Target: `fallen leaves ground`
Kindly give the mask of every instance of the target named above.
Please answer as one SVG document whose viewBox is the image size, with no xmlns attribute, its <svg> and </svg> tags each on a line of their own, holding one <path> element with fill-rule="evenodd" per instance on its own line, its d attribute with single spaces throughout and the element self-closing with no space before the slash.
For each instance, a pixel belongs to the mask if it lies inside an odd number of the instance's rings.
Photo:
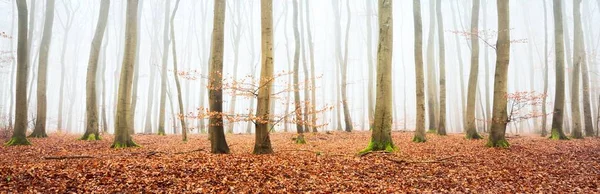
<svg viewBox="0 0 600 194">
<path fill-rule="evenodd" d="M 103 141 L 89 142 L 76 140 L 78 136 L 52 133 L 48 139 L 30 139 L 34 146 L 0 147 L 0 193 L 12 192 L 17 193 L 64 193 L 167 192 L 171 193 L 242 192 L 314 192 L 319 193 L 342 192 L 371 193 L 407 192 L 464 193 L 520 193 L 524 192 L 541 193 L 600 193 L 600 139 L 591 138 L 583 140 L 555 141 L 533 136 L 509 138 L 511 149 L 495 149 L 483 147 L 485 140 L 466 140 L 459 134 L 444 137 L 428 134 L 429 142 L 420 144 L 411 143 L 412 133 L 393 132 L 393 140 L 400 150 L 393 154 L 373 153 L 357 158 L 356 153 L 367 145 L 370 137 L 369 132 L 337 133 L 331 134 L 306 134 L 306 145 L 295 145 L 291 139 L 296 135 L 289 133 L 272 133 L 272 141 L 276 153 L 272 155 L 258 156 L 251 154 L 254 139 L 253 135 L 226 135 L 233 154 L 225 155 L 214 155 L 207 152 L 209 145 L 206 135 L 191 135 L 187 143 L 180 142 L 180 136 L 135 135 L 134 140 L 143 147 L 139 148 L 116 150 L 108 148 L 112 142 L 112 136 L 103 136 Z M 93 158 L 55 160 L 43 158 L 57 156 L 93 156 Z M 415 161 L 410 163 L 398 163 L 391 160 Z M 418 161 L 439 161 L 424 163 Z"/>
</svg>

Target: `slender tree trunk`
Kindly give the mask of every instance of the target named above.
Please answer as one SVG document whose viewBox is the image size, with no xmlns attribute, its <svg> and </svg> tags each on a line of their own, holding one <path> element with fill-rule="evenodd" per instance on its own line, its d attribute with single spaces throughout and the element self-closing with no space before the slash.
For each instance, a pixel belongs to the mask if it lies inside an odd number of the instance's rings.
<svg viewBox="0 0 600 194">
<path fill-rule="evenodd" d="M 371 18 L 373 14 L 372 11 L 373 10 L 372 5 L 372 0 L 365 0 L 366 6 L 366 22 L 367 40 L 366 38 L 367 43 L 366 47 L 367 51 L 368 73 L 368 107 L 369 125 L 372 126 L 374 118 L 375 86 L 375 66 L 373 62 L 374 61 L 372 53 L 373 52 L 372 45 L 372 20 Z"/>
<path fill-rule="evenodd" d="M 301 144 L 306 143 L 303 135 L 304 129 L 303 130 L 304 121 L 302 115 L 302 106 L 300 97 L 299 78 L 299 66 L 300 48 L 299 27 L 298 18 L 299 14 L 298 7 L 298 0 L 293 0 L 293 19 L 295 47 L 295 52 L 293 61 L 294 65 L 293 78 L 294 84 L 293 82 L 294 98 L 294 107 L 296 128 L 298 135 L 296 139 L 296 143 Z"/>
<path fill-rule="evenodd" d="M 182 131 L 182 139 L 184 142 L 187 141 L 187 126 L 185 122 L 186 121 L 185 116 L 185 112 L 183 104 L 182 94 L 181 87 L 179 80 L 177 62 L 176 41 L 174 33 L 175 33 L 174 20 L 177 10 L 179 6 L 180 0 L 176 0 L 175 8 L 174 9 L 170 19 L 170 27 L 171 31 L 170 35 L 172 43 L 173 67 L 173 74 L 177 91 L 177 97 L 179 108 L 179 115 L 176 117 L 180 120 Z"/>
<path fill-rule="evenodd" d="M 110 5 L 110 0 L 102 0 L 95 34 L 94 35 L 91 46 L 88 64 L 86 86 L 86 127 L 84 135 L 80 138 L 83 140 L 100 140 L 99 131 L 99 118 L 98 114 L 97 91 L 97 85 L 96 81 L 98 65 L 99 55 L 106 27 L 108 16 L 109 9 Z"/>
<path fill-rule="evenodd" d="M 465 91 L 464 72 L 464 63 L 462 57 L 462 51 L 459 40 L 458 35 L 454 36 L 456 46 L 458 62 L 459 64 L 459 73 L 460 91 L 460 95 L 461 101 L 459 117 L 461 122 L 461 126 L 464 131 L 465 128 L 465 114 L 466 110 L 465 108 L 467 103 L 465 95 Z M 455 15 L 455 10 L 454 6 L 450 6 L 452 9 L 452 15 L 453 27 L 458 30 L 458 27 L 456 21 L 458 20 Z"/>
<path fill-rule="evenodd" d="M 568 139 L 563 131 L 563 118 L 565 102 L 565 90 L 564 53 L 564 49 L 565 47 L 563 39 L 564 34 L 563 34 L 562 7 L 560 0 L 553 0 L 554 19 L 555 51 L 556 75 L 556 87 L 554 107 L 552 124 L 551 139 L 564 140 Z"/>
<path fill-rule="evenodd" d="M 214 17 L 211 50 L 211 57 L 209 71 L 209 111 L 215 114 L 210 116 L 209 121 L 209 132 L 211 144 L 211 153 L 224 154 L 229 153 L 229 148 L 226 141 L 223 126 L 223 93 L 222 83 L 223 79 L 222 75 L 223 69 L 224 36 L 225 11 L 226 1 L 224 0 L 215 0 L 214 7 Z"/>
<path fill-rule="evenodd" d="M 111 147 L 115 148 L 134 147 L 138 146 L 133 140 L 129 132 L 133 121 L 128 120 L 135 118 L 129 115 L 131 114 L 132 87 L 136 50 L 137 47 L 138 25 L 137 15 L 138 11 L 138 0 L 127 0 L 126 22 L 125 37 L 125 46 L 119 83 L 117 109 L 117 114 L 115 124 L 115 137 L 113 145 Z"/>
<path fill-rule="evenodd" d="M 311 81 L 311 89 L 310 87 L 311 93 L 311 100 L 309 104 L 310 104 L 311 112 L 311 123 L 310 123 L 312 130 L 314 133 L 318 132 L 317 124 L 317 120 L 316 105 L 317 107 L 316 98 L 316 77 L 315 72 L 314 49 L 314 44 L 312 36 L 311 24 L 310 11 L 309 1 L 303 1 L 305 2 L 305 6 L 307 26 L 308 42 L 309 47 L 309 51 L 311 75 L 310 79 Z"/>
<path fill-rule="evenodd" d="M 581 0 L 574 0 L 573 3 L 574 33 L 574 53 L 572 74 L 571 87 L 571 102 L 572 124 L 572 137 L 576 139 L 582 139 L 583 135 L 581 127 L 581 116 L 580 114 L 581 110 L 579 106 L 580 102 L 580 90 L 579 90 L 581 70 L 581 64 L 585 62 L 586 59 L 585 54 L 585 49 L 581 19 Z"/>
<path fill-rule="evenodd" d="M 478 23 L 480 4 L 480 0 L 473 0 L 472 14 L 471 21 L 471 50 L 471 64 L 468 87 L 466 119 L 466 139 L 481 139 L 482 137 L 478 134 L 476 129 L 475 114 L 476 97 L 478 77 L 479 65 L 479 48 L 478 27 Z"/>
<path fill-rule="evenodd" d="M 29 61 L 29 54 L 27 45 L 28 43 L 27 24 L 28 20 L 28 12 L 26 0 L 16 0 L 18 12 L 18 34 L 17 57 L 17 67 L 15 101 L 15 127 L 11 139 L 4 144 L 8 146 L 19 145 L 30 145 L 30 142 L 27 140 L 26 135 L 28 119 L 27 108 L 27 80 Z"/>
<path fill-rule="evenodd" d="M 13 96 L 12 92 L 15 91 L 15 87 L 14 89 L 15 84 L 17 67 L 17 60 L 12 60 L 11 64 L 10 79 L 10 83 L 8 95 L 10 96 L 9 101 L 8 123 L 8 129 L 12 130 L 13 129 L 13 123 L 14 105 L 15 105 Z M 16 1 L 12 1 L 11 7 L 12 11 L 11 28 L 11 33 L 13 33 L 18 34 L 18 32 L 15 33 L 14 22 L 15 24 L 15 16 L 17 15 L 15 9 L 15 5 Z M 11 51 L 14 51 L 14 39 L 15 38 L 11 39 L 10 44 Z M 14 59 L 18 58 L 13 54 L 11 52 L 11 57 Z"/>
<path fill-rule="evenodd" d="M 340 109 L 339 105 L 341 100 L 341 92 L 340 94 L 341 88 L 338 86 L 341 86 L 340 79 L 340 74 L 341 76 L 340 69 L 341 64 L 343 61 L 341 51 L 341 13 L 339 5 L 339 0 L 332 0 L 332 4 L 334 15 L 334 29 L 335 55 L 336 59 L 335 68 L 335 83 L 337 87 L 333 90 L 335 98 L 335 104 L 334 108 L 335 114 L 334 121 L 336 130 L 342 131 L 341 118 Z"/>
<path fill-rule="evenodd" d="M 349 38 L 350 31 L 351 19 L 350 1 L 347 1 L 346 4 L 347 13 L 347 17 L 345 43 L 344 57 L 343 62 L 341 65 L 341 92 L 343 109 L 345 122 L 345 131 L 350 133 L 353 129 L 353 125 L 352 120 L 350 113 L 347 94 L 347 87 L 348 83 L 347 82 L 348 60 Z"/>
<path fill-rule="evenodd" d="M 130 115 L 128 116 L 132 117 L 128 120 L 133 122 L 129 124 L 132 126 L 128 129 L 130 134 L 135 134 L 135 124 L 133 116 L 135 114 L 137 105 L 138 94 L 138 90 L 139 68 L 139 50 L 141 42 L 140 41 L 140 32 L 138 29 L 137 40 L 138 44 L 136 46 L 135 60 L 134 67 L 133 87 L 132 92 L 132 99 Z M 141 21 L 142 11 L 138 11 L 137 18 L 136 16 L 138 24 L 142 22 Z M 139 10 L 143 10 L 143 2 L 145 1 L 140 1 L 139 5 Z"/>
<path fill-rule="evenodd" d="M 170 42 L 168 38 L 169 28 L 169 18 L 171 0 L 167 0 L 165 2 L 164 18 L 163 35 L 163 54 L 161 64 L 161 81 L 159 113 L 158 135 L 165 135 L 165 114 L 166 100 L 167 80 L 167 76 L 168 54 L 168 50 Z"/>
<path fill-rule="evenodd" d="M 233 80 L 236 81 L 237 79 L 237 73 L 239 61 L 239 51 L 240 41 L 242 33 L 243 22 L 241 16 L 241 10 L 240 6 L 242 2 L 234 3 L 235 8 L 232 12 L 232 16 L 235 18 L 234 23 L 235 28 L 232 33 L 233 45 L 234 56 L 233 71 Z M 231 97 L 229 108 L 229 114 L 235 115 L 236 104 L 237 98 L 237 90 L 234 89 L 232 92 Z M 227 129 L 227 133 L 233 133 L 234 127 L 236 122 L 234 121 L 229 123 Z"/>
<path fill-rule="evenodd" d="M 436 109 L 438 101 L 437 97 L 436 67 L 435 69 L 436 64 L 434 59 L 435 51 L 434 44 L 435 40 L 434 36 L 435 32 L 435 25 L 436 21 L 435 16 L 435 2 L 430 0 L 429 5 L 429 28 L 427 50 L 427 70 L 426 74 L 427 78 L 427 103 L 429 128 L 428 129 L 429 132 L 436 132 L 437 129 L 435 128 L 437 125 L 436 121 L 437 115 Z"/>
<path fill-rule="evenodd" d="M 249 36 L 248 37 L 248 41 L 250 42 L 249 46 L 249 50 L 251 57 L 250 63 L 249 64 L 251 68 L 251 75 L 253 80 L 255 77 L 256 73 L 256 65 L 254 64 L 255 58 L 254 33 L 254 29 L 253 25 L 248 25 L 248 32 Z M 248 110 L 248 115 L 253 115 L 254 108 L 255 104 L 255 98 L 249 98 L 250 102 Z M 252 124 L 253 124 L 250 120 L 248 123 L 247 121 L 246 133 L 250 134 L 252 131 Z M 254 13 L 254 9 L 250 9 L 249 14 L 249 21 L 254 21 L 253 19 Z M 251 1 L 249 7 L 254 7 L 253 1 L 252 3 Z M 252 83 L 254 83 L 254 80 L 253 81 Z"/>
<path fill-rule="evenodd" d="M 106 104 L 106 55 L 106 51 L 108 43 L 108 40 L 110 36 L 109 37 L 106 29 L 105 32 L 106 37 L 104 41 L 101 53 L 102 65 L 102 71 L 101 75 L 102 79 L 102 104 L 101 108 L 102 122 L 102 128 L 104 133 L 108 133 L 108 126 L 106 110 L 107 105 Z"/>
<path fill-rule="evenodd" d="M 492 109 L 490 105 L 491 100 L 490 95 L 490 85 L 489 85 L 491 81 L 490 74 L 489 53 L 489 49 L 485 46 L 483 50 L 484 52 L 484 64 L 483 62 L 485 74 L 484 72 L 484 74 L 485 78 L 483 88 L 485 88 L 485 116 L 485 120 L 489 120 L 489 116 L 490 118 L 492 114 Z M 487 27 L 487 0 L 484 0 L 482 5 L 483 9 L 482 14 L 483 26 L 483 30 L 488 30 Z M 491 126 L 486 122 L 484 122 L 484 126 L 485 126 L 483 131 L 487 132 L 488 130 Z"/>
<path fill-rule="evenodd" d="M 378 18 L 379 22 L 379 48 L 377 54 L 377 89 L 375 111 L 375 119 L 373 124 L 371 140 L 367 148 L 360 152 L 365 153 L 371 151 L 383 150 L 390 152 L 396 148 L 391 137 L 391 131 L 393 122 L 392 113 L 392 74 L 393 32 L 393 17 L 392 0 L 378 0 L 379 12 Z M 419 0 L 414 0 L 415 10 L 419 7 Z M 414 25 L 417 27 L 418 23 Z"/>
<path fill-rule="evenodd" d="M 269 126 L 270 111 L 271 91 L 272 84 L 274 79 L 273 76 L 273 35 L 272 0 L 261 0 L 261 56 L 261 74 L 259 83 L 257 104 L 256 115 L 258 119 L 255 122 L 255 131 L 256 129 L 255 139 L 254 154 L 269 154 L 273 152 L 269 135 L 270 131 Z"/>
<path fill-rule="evenodd" d="M 498 35 L 496 55 L 497 56 L 494 83 L 494 98 L 493 103 L 492 124 L 489 139 L 487 145 L 491 147 L 508 147 L 509 145 L 505 138 L 506 125 L 508 124 L 507 105 L 508 74 L 510 54 L 510 21 L 509 0 L 504 0 L 502 1 L 497 1 L 498 25 Z"/>
<path fill-rule="evenodd" d="M 546 95 L 542 100 L 542 112 L 543 116 L 542 119 L 542 123 L 541 136 L 544 137 L 547 135 L 547 111 L 548 85 L 549 66 L 548 53 L 549 55 L 548 48 L 548 30 L 547 11 L 547 7 L 546 0 L 543 0 L 544 14 L 544 56 L 543 54 L 544 60 L 544 89 L 543 93 Z"/>
<path fill-rule="evenodd" d="M 36 59 L 38 59 L 38 57 L 33 55 L 35 55 L 39 54 L 39 50 L 36 51 L 38 52 L 32 52 L 33 50 L 34 35 L 36 24 L 36 19 L 35 14 L 37 13 L 36 10 L 36 0 L 32 0 L 30 1 L 31 7 L 31 11 L 30 9 L 29 14 L 28 41 L 27 48 L 28 46 L 29 63 L 30 68 L 32 76 L 28 76 L 28 80 L 31 80 L 28 91 L 27 101 L 28 107 L 31 107 L 30 101 L 32 100 L 31 96 L 33 93 L 33 86 L 35 82 L 36 74 L 37 71 L 35 71 L 36 67 Z"/>
<path fill-rule="evenodd" d="M 286 49 L 286 55 L 288 72 L 292 74 L 287 76 L 288 80 L 287 81 L 288 86 L 287 90 L 293 90 L 295 88 L 292 83 L 293 79 L 293 75 L 295 75 L 295 72 L 293 72 L 293 63 L 294 65 L 293 57 L 290 56 L 289 48 L 290 46 L 290 39 L 288 35 L 288 18 L 290 17 L 287 17 L 288 7 L 289 2 L 285 2 L 283 14 L 286 15 L 284 22 L 284 35 L 286 42 L 285 41 Z M 285 107 L 285 111 L 283 121 L 284 128 L 284 132 L 288 132 L 289 130 L 289 117 L 286 115 L 290 112 L 289 108 L 290 106 L 291 93 L 294 93 L 292 92 L 288 91 L 286 92 Z M 274 110 L 273 106 L 270 110 Z M 291 27 L 294 28 L 295 26 Z"/>
<path fill-rule="evenodd" d="M 584 40 L 584 32 L 582 28 L 581 16 L 580 11 L 581 4 L 581 0 L 574 0 L 574 18 L 575 26 L 574 30 L 575 36 L 575 41 L 576 57 L 574 60 L 579 60 L 582 75 L 583 99 L 584 121 L 585 136 L 590 137 L 594 136 L 594 128 L 592 116 L 592 107 L 590 99 L 589 73 L 588 70 L 587 55 Z"/>
<path fill-rule="evenodd" d="M 423 48 L 422 44 L 423 38 L 422 28 L 421 5 L 421 0 L 413 0 L 413 8 L 414 30 L 415 37 L 414 48 L 415 59 L 416 87 L 416 128 L 414 137 L 412 142 L 426 142 L 425 129 L 425 89 L 424 78 L 423 55 Z"/>
<path fill-rule="evenodd" d="M 47 87 L 48 65 L 48 61 L 49 55 L 52 36 L 52 29 L 53 25 L 54 15 L 55 0 L 48 0 L 46 4 L 45 17 L 43 32 L 40 48 L 39 62 L 37 72 L 38 70 L 37 85 L 37 112 L 35 125 L 35 129 L 29 137 L 38 137 L 40 138 L 47 137 L 46 131 L 47 109 Z"/>
<path fill-rule="evenodd" d="M 441 9 L 442 0 L 437 0 L 436 12 L 437 12 L 438 35 L 439 47 L 439 56 L 440 78 L 439 86 L 440 88 L 440 117 L 437 132 L 440 135 L 446 135 L 446 88 L 445 55 L 444 29 L 444 27 Z"/>
</svg>

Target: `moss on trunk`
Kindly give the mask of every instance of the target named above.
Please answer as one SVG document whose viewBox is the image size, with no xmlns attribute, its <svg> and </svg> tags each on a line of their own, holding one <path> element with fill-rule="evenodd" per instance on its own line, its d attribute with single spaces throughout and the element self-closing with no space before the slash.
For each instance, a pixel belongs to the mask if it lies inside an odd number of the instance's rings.
<svg viewBox="0 0 600 194">
<path fill-rule="evenodd" d="M 92 133 L 91 134 L 85 133 L 80 139 L 80 140 L 91 141 L 101 140 L 101 138 L 98 134 Z"/>
<path fill-rule="evenodd" d="M 506 139 L 502 139 L 495 141 L 496 142 L 489 140 L 486 145 L 488 147 L 491 147 L 506 148 L 510 147 L 510 145 Z"/>
<path fill-rule="evenodd" d="M 31 145 L 31 143 L 26 139 L 28 138 L 22 137 L 13 137 L 3 145 L 8 146 L 25 145 Z"/>
<path fill-rule="evenodd" d="M 467 132 L 465 138 L 467 139 L 474 140 L 478 139 L 482 139 L 484 138 L 480 135 L 474 130 L 471 130 Z"/>
<path fill-rule="evenodd" d="M 556 129 L 552 129 L 550 139 L 557 140 L 569 140 L 569 138 L 563 133 L 561 132 L 563 131 L 559 131 Z"/>
<path fill-rule="evenodd" d="M 416 143 L 422 143 L 426 142 L 426 140 L 425 136 L 417 135 L 417 134 L 413 137 L 412 141 Z"/>
<path fill-rule="evenodd" d="M 121 148 L 136 147 L 140 147 L 139 145 L 134 142 L 132 141 L 134 140 L 129 140 L 124 143 L 116 142 L 111 145 L 111 148 L 119 149 Z"/>
<path fill-rule="evenodd" d="M 435 133 L 433 134 L 437 133 L 437 129 L 430 129 L 426 132 L 429 133 Z"/>
<path fill-rule="evenodd" d="M 376 151 L 380 151 L 393 152 L 398 149 L 397 148 L 393 143 L 394 142 L 379 142 L 371 141 L 366 148 L 360 151 L 359 154 L 360 155 L 369 152 Z"/>
<path fill-rule="evenodd" d="M 299 134 L 298 137 L 295 138 L 295 143 L 298 144 L 306 144 L 306 141 L 303 134 Z"/>
</svg>

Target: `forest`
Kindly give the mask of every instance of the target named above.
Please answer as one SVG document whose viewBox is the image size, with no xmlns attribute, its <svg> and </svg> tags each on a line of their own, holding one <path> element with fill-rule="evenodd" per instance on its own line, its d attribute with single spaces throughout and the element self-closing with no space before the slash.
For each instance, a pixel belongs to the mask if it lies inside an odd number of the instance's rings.
<svg viewBox="0 0 600 194">
<path fill-rule="evenodd" d="M 600 31 L 600 0 L 92 0 L 0 0 L 0 76 L 0 189 L 0 193 L 600 193 Z"/>
</svg>

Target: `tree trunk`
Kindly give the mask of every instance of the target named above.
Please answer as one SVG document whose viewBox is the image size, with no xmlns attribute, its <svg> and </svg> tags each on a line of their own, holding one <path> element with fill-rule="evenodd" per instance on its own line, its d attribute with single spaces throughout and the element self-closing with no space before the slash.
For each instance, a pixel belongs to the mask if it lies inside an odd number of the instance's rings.
<svg viewBox="0 0 600 194">
<path fill-rule="evenodd" d="M 18 34 L 17 57 L 17 67 L 15 101 L 15 127 L 11 139 L 4 144 L 8 146 L 19 145 L 30 145 L 30 142 L 27 140 L 26 135 L 28 119 L 27 108 L 27 78 L 29 62 L 29 54 L 27 45 L 28 43 L 27 25 L 28 19 L 28 11 L 26 3 L 26 0 L 17 0 L 18 18 Z"/>
<path fill-rule="evenodd" d="M 548 26 L 547 15 L 547 7 L 546 0 L 543 0 L 544 14 L 544 56 L 543 54 L 544 60 L 544 89 L 543 93 L 546 95 L 542 100 L 542 112 L 543 116 L 542 119 L 542 123 L 541 136 L 544 137 L 547 135 L 547 104 L 548 88 L 549 66 L 548 53 L 549 55 L 548 48 L 548 29 L 547 24 Z"/>
<path fill-rule="evenodd" d="M 342 130 L 341 119 L 340 109 L 339 105 L 341 100 L 341 92 L 340 94 L 341 88 L 338 86 L 341 86 L 340 79 L 340 67 L 342 62 L 341 45 L 341 12 L 339 6 L 339 0 L 332 0 L 332 4 L 334 15 L 334 29 L 335 55 L 336 59 L 335 66 L 335 77 L 334 75 L 335 82 L 334 91 L 333 89 L 335 99 L 335 103 L 334 110 L 335 114 L 333 123 L 336 130 L 340 131 Z"/>
<path fill-rule="evenodd" d="M 374 119 L 375 86 L 375 66 L 373 62 L 374 61 L 372 53 L 373 52 L 372 45 L 372 18 L 371 20 L 372 14 L 372 0 L 366 0 L 366 22 L 367 40 L 366 38 L 367 43 L 366 47 L 367 51 L 368 73 L 368 107 L 369 125 L 372 126 Z"/>
<path fill-rule="evenodd" d="M 173 66 L 173 74 L 175 81 L 177 92 L 178 101 L 179 109 L 179 115 L 176 117 L 180 120 L 182 131 L 182 139 L 184 142 L 187 141 L 187 126 L 185 122 L 186 121 L 185 116 L 185 112 L 183 104 L 181 86 L 179 80 L 177 62 L 176 41 L 174 33 L 175 33 L 174 26 L 174 20 L 177 10 L 179 6 L 180 0 L 176 0 L 176 2 L 175 7 L 171 16 L 170 21 L 171 32 L 170 34 L 172 42 Z"/>
<path fill-rule="evenodd" d="M 567 15 L 565 1 L 561 1 L 561 15 L 563 26 L 563 30 L 564 36 L 561 37 L 565 40 L 564 41 L 566 60 L 566 69 L 570 70 L 573 69 L 573 63 L 572 59 L 573 59 L 571 48 L 571 42 L 569 30 L 568 25 L 568 17 Z M 573 80 L 573 75 L 572 71 L 565 72 L 568 77 L 564 80 L 565 92 L 565 101 L 564 106 L 565 106 L 563 110 L 569 110 L 569 103 L 565 103 L 571 101 L 570 96 L 571 89 L 571 80 Z M 563 131 L 567 134 L 571 133 L 572 125 L 572 116 L 570 111 L 564 111 L 563 122 Z"/>
<path fill-rule="evenodd" d="M 112 148 L 137 147 L 138 145 L 134 143 L 129 132 L 131 125 L 130 125 L 133 121 L 128 120 L 133 118 L 131 114 L 132 86 L 134 68 L 137 39 L 138 23 L 137 19 L 138 5 L 138 0 L 127 0 L 126 22 L 125 37 L 125 46 L 122 64 L 118 91 L 117 114 L 115 124 L 115 138 Z"/>
<path fill-rule="evenodd" d="M 91 46 L 88 64 L 86 86 L 86 127 L 84 135 L 80 138 L 83 140 L 100 140 L 99 131 L 99 118 L 98 114 L 97 91 L 97 85 L 96 81 L 100 49 L 101 49 L 102 43 L 107 22 L 109 9 L 110 5 L 110 0 L 102 0 L 95 34 L 94 35 Z"/>
<path fill-rule="evenodd" d="M 484 64 L 483 62 L 485 74 L 483 75 L 485 76 L 484 81 L 483 88 L 485 88 L 485 115 L 485 120 L 489 120 L 489 118 L 492 114 L 492 109 L 490 106 L 490 100 L 491 102 L 490 93 L 490 73 L 489 56 L 489 52 L 487 47 L 484 47 Z M 482 15 L 483 25 L 483 30 L 488 30 L 487 25 L 487 1 L 484 0 L 482 7 L 483 7 Z M 490 127 L 488 123 L 489 122 L 484 122 L 484 132 L 487 132 Z M 482 100 L 484 99 L 479 99 Z"/>
<path fill-rule="evenodd" d="M 158 131 L 158 135 L 165 135 L 165 123 L 166 101 L 167 79 L 167 73 L 168 57 L 169 41 L 168 37 L 169 29 L 169 16 L 171 0 L 167 0 L 165 2 L 164 18 L 163 35 L 163 54 L 161 64 L 161 84 L 160 95 L 159 116 Z"/>
<path fill-rule="evenodd" d="M 459 36 L 455 35 L 454 37 L 457 51 L 457 55 L 459 66 L 459 71 L 460 93 L 461 103 L 460 108 L 460 112 L 458 116 L 460 119 L 461 127 L 464 132 L 465 126 L 465 115 L 466 109 L 465 109 L 467 101 L 466 102 L 465 91 L 465 86 L 464 77 L 463 72 L 464 74 L 463 66 L 464 68 L 464 63 L 462 57 L 462 51 L 459 40 Z M 450 6 L 452 9 L 452 15 L 453 27 L 458 30 L 458 27 L 456 21 L 460 19 L 456 19 L 454 6 Z"/>
<path fill-rule="evenodd" d="M 477 34 L 479 30 L 478 29 L 478 23 L 480 4 L 480 0 L 473 0 L 472 14 L 471 23 L 471 38 L 471 65 L 469 78 L 467 99 L 466 124 L 466 139 L 479 139 L 483 138 L 477 133 L 476 127 L 475 116 L 475 111 L 477 87 L 479 66 L 479 39 Z"/>
<path fill-rule="evenodd" d="M 416 120 L 416 124 L 415 135 L 412 141 L 417 143 L 426 141 L 425 130 L 425 89 L 424 78 L 423 55 L 423 50 L 422 41 L 423 41 L 421 9 L 421 0 L 413 0 L 413 8 L 414 30 L 415 37 L 414 48 L 415 59 L 416 87 L 416 114 L 417 112 Z"/>
<path fill-rule="evenodd" d="M 498 35 L 496 55 L 497 56 L 494 83 L 494 95 L 492 117 L 492 124 L 489 139 L 487 145 L 491 147 L 508 147 L 509 145 L 505 138 L 506 127 L 508 122 L 507 107 L 507 102 L 508 76 L 510 53 L 510 21 L 509 0 L 502 1 L 497 1 L 498 25 Z"/>
<path fill-rule="evenodd" d="M 345 43 L 344 57 L 343 62 L 341 65 L 341 92 L 343 109 L 345 122 L 345 131 L 350 133 L 353 129 L 353 125 L 352 120 L 349 109 L 347 94 L 347 85 L 348 85 L 347 81 L 348 59 L 349 39 L 351 20 L 351 15 L 350 4 L 349 6 L 350 1 L 347 1 L 346 4 L 347 13 L 347 17 Z"/>
<path fill-rule="evenodd" d="M 43 32 L 40 48 L 39 62 L 37 72 L 38 70 L 37 85 L 37 112 L 35 126 L 34 130 L 29 137 L 38 137 L 40 138 L 47 137 L 46 131 L 47 109 L 47 87 L 48 65 L 48 60 L 52 36 L 52 29 L 53 25 L 54 15 L 55 0 L 48 0 L 46 4 L 45 17 Z"/>
<path fill-rule="evenodd" d="M 237 75 L 239 60 L 239 54 L 240 38 L 241 40 L 243 22 L 241 16 L 241 10 L 240 6 L 242 2 L 234 2 L 235 9 L 231 11 L 235 19 L 233 26 L 236 27 L 232 30 L 233 48 L 234 53 L 233 74 L 233 80 L 237 82 Z M 236 115 L 235 107 L 236 107 L 237 90 L 235 88 L 232 92 L 231 97 L 229 108 L 229 114 Z M 234 128 L 236 121 L 228 123 L 227 133 L 234 133 Z"/>
<path fill-rule="evenodd" d="M 439 47 L 439 58 L 440 78 L 439 82 L 440 92 L 440 110 L 439 123 L 437 131 L 438 135 L 446 135 L 446 88 L 445 55 L 444 29 L 443 18 L 442 19 L 441 4 L 442 4 L 441 0 L 437 0 L 436 12 L 437 12 L 438 35 Z"/>
<path fill-rule="evenodd" d="M 565 92 L 564 51 L 565 46 L 563 36 L 562 6 L 560 0 L 553 0 L 554 21 L 555 49 L 556 77 L 555 85 L 556 87 L 555 97 L 551 135 L 551 139 L 562 140 L 568 139 L 563 131 L 563 119 L 565 99 Z"/>
<path fill-rule="evenodd" d="M 222 118 L 223 111 L 223 93 L 222 82 L 224 42 L 224 34 L 225 12 L 226 0 L 215 0 L 214 9 L 214 17 L 211 50 L 211 57 L 209 71 L 209 110 L 211 113 L 209 120 L 209 132 L 211 144 L 211 153 L 226 154 L 230 151 L 225 138 L 223 126 L 223 116 Z"/>
<path fill-rule="evenodd" d="M 574 0 L 574 19 L 575 25 L 574 29 L 575 39 L 575 43 L 574 47 L 576 52 L 575 65 L 577 65 L 577 61 L 579 61 L 582 75 L 583 87 L 583 99 L 584 121 L 585 136 L 590 137 L 594 136 L 594 129 L 592 115 L 590 96 L 589 76 L 586 50 L 584 40 L 584 34 L 582 26 L 580 9 L 581 5 L 581 0 Z M 579 79 L 574 78 L 575 81 Z M 578 95 L 576 99 L 579 99 Z M 575 115 L 575 113 L 572 114 Z"/>
<path fill-rule="evenodd" d="M 379 8 L 379 13 L 378 17 L 379 23 L 379 43 L 377 55 L 377 89 L 375 111 L 375 118 L 372 129 L 371 143 L 360 153 L 365 153 L 371 151 L 384 150 L 388 152 L 391 152 L 396 149 L 391 138 L 391 131 L 393 122 L 392 117 L 392 77 L 393 30 L 393 17 L 392 0 L 379 0 L 378 4 Z M 415 11 L 419 6 L 419 0 L 415 0 Z M 414 25 L 417 27 L 418 23 Z"/>
<path fill-rule="evenodd" d="M 308 44 L 309 46 L 309 53 L 311 68 L 310 66 L 311 72 L 311 78 L 310 76 L 311 84 L 311 99 L 310 103 L 311 111 L 311 123 L 310 123 L 312 130 L 314 133 L 318 132 L 317 124 L 316 105 L 317 107 L 316 98 L 316 79 L 315 72 L 314 49 L 314 44 L 312 36 L 311 25 L 310 10 L 309 1 L 305 1 L 304 0 L 306 9 L 305 7 L 306 14 L 305 12 L 307 23 Z"/>
<path fill-rule="evenodd" d="M 428 120 L 429 124 L 428 132 L 432 132 L 435 133 L 437 129 L 435 128 L 437 124 L 436 122 L 437 114 L 436 109 L 438 101 L 437 96 L 436 67 L 435 69 L 436 64 L 434 59 L 435 51 L 434 44 L 435 40 L 434 36 L 435 32 L 435 2 L 430 0 L 429 5 L 429 28 L 427 50 L 427 70 L 426 74 L 427 78 L 427 98 Z"/>
<path fill-rule="evenodd" d="M 257 119 L 255 122 L 255 143 L 253 153 L 256 154 L 269 154 L 273 152 L 269 135 L 270 131 L 269 126 L 270 111 L 271 91 L 272 84 L 274 79 L 273 76 L 273 35 L 272 0 L 261 0 L 261 49 L 262 55 L 261 60 L 261 74 L 259 83 L 256 115 Z"/>
<path fill-rule="evenodd" d="M 134 123 L 135 118 L 132 116 L 135 114 L 137 105 L 138 91 L 139 68 L 139 50 L 141 42 L 140 41 L 140 32 L 138 29 L 137 40 L 138 44 L 136 46 L 135 60 L 134 67 L 133 87 L 132 92 L 132 101 L 130 115 L 128 116 L 132 117 L 128 120 L 133 122 L 129 124 L 132 126 L 128 129 L 130 134 L 135 134 L 135 121 Z M 138 11 L 137 17 L 136 17 L 138 24 L 141 23 L 141 16 L 142 11 Z M 143 10 L 143 2 L 145 1 L 140 1 L 139 6 L 138 4 L 139 10 Z"/>
<path fill-rule="evenodd" d="M 579 90 L 581 70 L 581 64 L 585 62 L 585 48 L 583 36 L 583 32 L 581 20 L 581 0 L 574 0 L 573 3 L 574 33 L 574 53 L 572 74 L 571 87 L 571 101 L 572 125 L 572 137 L 576 139 L 582 139 L 583 135 L 581 127 L 581 116 L 580 114 L 581 110 L 579 106 L 580 102 L 580 90 Z"/>
<path fill-rule="evenodd" d="M 306 143 L 304 137 L 303 133 L 304 131 L 303 127 L 304 123 L 302 111 L 302 106 L 300 97 L 299 78 L 299 61 L 300 49 L 299 28 L 298 17 L 299 13 L 298 8 L 298 0 L 293 0 L 293 20 L 294 32 L 295 48 L 295 52 L 293 61 L 294 65 L 293 75 L 294 101 L 294 108 L 296 128 L 298 135 L 296 139 L 296 143 L 301 144 Z"/>
</svg>

